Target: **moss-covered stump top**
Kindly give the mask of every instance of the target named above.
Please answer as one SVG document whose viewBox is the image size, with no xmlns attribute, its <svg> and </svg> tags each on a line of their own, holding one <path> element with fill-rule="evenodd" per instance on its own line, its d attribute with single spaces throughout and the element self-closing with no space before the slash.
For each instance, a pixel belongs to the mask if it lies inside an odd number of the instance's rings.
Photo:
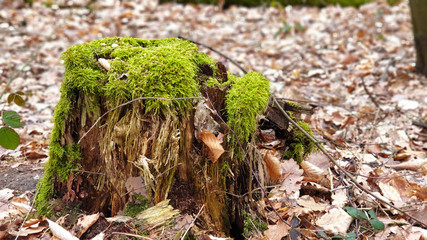
<svg viewBox="0 0 427 240">
<path fill-rule="evenodd" d="M 108 102 L 115 105 L 120 102 L 127 101 L 140 96 L 172 98 L 198 96 L 198 85 L 195 79 L 199 65 L 204 64 L 214 65 L 214 61 L 206 55 L 199 52 L 195 45 L 187 41 L 176 39 L 147 40 L 131 38 L 106 38 L 71 47 L 61 56 L 65 62 L 66 72 L 64 78 L 63 97 L 70 97 L 66 94 L 73 94 L 77 90 L 82 93 L 93 94 L 105 96 Z M 172 106 L 180 110 L 186 108 L 191 101 L 168 101 L 152 100 L 146 102 L 146 111 L 170 110 Z M 102 65 L 101 59 L 108 61 L 109 69 Z"/>
</svg>

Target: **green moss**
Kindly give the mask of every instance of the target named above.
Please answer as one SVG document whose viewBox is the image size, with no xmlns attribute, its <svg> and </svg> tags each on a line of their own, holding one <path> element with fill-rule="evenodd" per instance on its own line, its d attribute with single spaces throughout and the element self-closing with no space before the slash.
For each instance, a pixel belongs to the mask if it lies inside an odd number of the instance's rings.
<svg viewBox="0 0 427 240">
<path fill-rule="evenodd" d="M 268 225 L 259 220 L 253 218 L 250 214 L 245 211 L 242 212 L 242 216 L 244 219 L 244 223 L 243 236 L 247 238 L 249 238 L 255 234 L 253 233 L 262 232 L 263 232 L 268 229 Z"/>
<path fill-rule="evenodd" d="M 228 124 L 234 131 L 237 137 L 237 140 L 234 134 L 230 134 L 231 138 L 231 146 L 236 150 L 236 154 L 240 152 L 238 142 L 243 143 L 248 141 L 251 134 L 256 130 L 257 120 L 257 115 L 263 113 L 266 109 L 270 94 L 269 89 L 269 82 L 262 74 L 254 72 L 251 72 L 240 78 L 229 74 L 229 81 L 233 84 L 226 96 L 226 109 L 228 117 Z"/>
<path fill-rule="evenodd" d="M 78 167 L 77 160 L 81 159 L 80 158 L 80 152 L 79 148 L 77 144 L 73 144 L 71 147 L 67 146 L 63 147 L 57 145 L 59 144 L 51 142 L 50 147 L 49 160 L 45 166 L 45 172 L 43 178 L 39 182 L 37 188 L 39 188 L 39 192 L 37 196 L 35 201 L 38 211 L 39 215 L 48 215 L 49 212 L 51 212 L 51 207 L 49 203 L 50 198 L 53 196 L 53 178 L 58 177 L 61 181 L 65 182 L 68 178 L 69 175 L 72 170 Z"/>
<path fill-rule="evenodd" d="M 131 198 L 132 198 L 132 201 L 127 203 L 124 212 L 125 216 L 135 217 L 138 214 L 148 208 L 149 204 L 150 203 L 148 199 L 143 196 L 139 194 L 133 194 Z"/>
<path fill-rule="evenodd" d="M 316 150 L 316 144 L 309 139 L 304 133 L 300 131 L 297 127 L 293 126 L 293 133 L 292 138 L 288 144 L 289 148 L 284 154 L 284 157 L 289 159 L 292 158 L 298 162 L 299 165 L 302 162 L 304 158 Z M 306 122 L 299 120 L 299 121 L 293 117 L 296 121 L 299 126 L 312 136 L 313 136 L 313 133 L 309 126 Z M 292 115 L 289 111 L 288 113 L 292 118 Z"/>
<path fill-rule="evenodd" d="M 286 107 L 287 106 L 296 110 L 300 110 L 301 108 L 301 106 L 297 103 L 292 101 L 289 101 L 285 102 L 285 109 Z"/>
</svg>

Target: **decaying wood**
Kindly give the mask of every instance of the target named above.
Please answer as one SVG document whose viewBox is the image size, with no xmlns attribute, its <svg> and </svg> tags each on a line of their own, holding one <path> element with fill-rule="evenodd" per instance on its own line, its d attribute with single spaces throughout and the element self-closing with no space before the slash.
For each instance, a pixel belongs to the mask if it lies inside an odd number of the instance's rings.
<svg viewBox="0 0 427 240">
<path fill-rule="evenodd" d="M 99 98 L 99 107 L 94 110 L 90 107 L 96 97 L 81 93 L 70 96 L 72 114 L 67 117 L 61 137 L 61 146 L 79 145 L 80 157 L 78 161 L 79 168 L 68 176 L 68 181 L 64 182 L 53 178 L 56 196 L 67 202 L 78 202 L 83 210 L 90 212 L 102 212 L 107 215 L 116 215 L 124 209 L 133 192 L 125 186 L 129 179 L 140 177 L 144 188 L 137 190 L 155 204 L 160 204 L 169 199 L 172 206 L 184 214 L 196 214 L 204 205 L 204 210 L 198 218 L 198 227 L 204 230 L 219 232 L 229 235 L 232 227 L 242 230 L 244 220 L 241 215 L 253 199 L 261 199 L 262 194 L 252 192 L 253 186 L 266 183 L 272 175 L 262 173 L 275 166 L 264 164 L 264 156 L 259 149 L 264 147 L 258 140 L 259 131 L 263 128 L 274 129 L 281 138 L 268 148 L 284 148 L 284 143 L 290 136 L 289 122 L 281 116 L 280 109 L 270 100 L 264 115 L 259 117 L 260 125 L 248 142 L 238 142 L 237 149 L 233 150 L 223 138 L 237 137 L 234 130 L 227 124 L 226 97 L 230 86 L 213 86 L 203 87 L 199 97 L 190 97 L 184 99 L 192 101 L 192 109 L 186 113 L 170 111 L 153 113 L 145 111 L 146 101 L 158 100 L 169 101 L 178 101 L 185 98 L 166 99 L 161 97 L 140 97 L 113 107 Z M 201 85 L 210 78 L 216 78 L 220 84 L 228 81 L 227 71 L 222 63 L 217 63 L 215 72 L 209 65 L 200 65 L 196 78 Z M 310 109 L 282 101 L 282 107 L 297 114 L 306 113 L 310 114 Z M 274 168 L 273 180 L 278 178 L 279 172 Z M 243 154 L 243 159 L 236 158 L 237 151 Z M 205 141 L 214 141 L 213 145 Z"/>
</svg>

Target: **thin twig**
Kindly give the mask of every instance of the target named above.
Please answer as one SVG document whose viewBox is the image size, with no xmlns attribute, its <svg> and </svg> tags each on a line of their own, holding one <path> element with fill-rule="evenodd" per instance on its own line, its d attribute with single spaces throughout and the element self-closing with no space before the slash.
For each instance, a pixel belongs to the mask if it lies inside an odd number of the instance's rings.
<svg viewBox="0 0 427 240">
<path fill-rule="evenodd" d="M 366 85 L 363 76 L 361 79 L 363 87 L 365 91 L 368 95 L 370 99 L 374 104 L 374 105 L 382 111 L 383 111 L 383 110 L 375 98 L 372 94 L 368 89 Z"/>
<path fill-rule="evenodd" d="M 28 212 L 23 220 L 15 239 L 16 240 L 20 237 L 21 229 L 22 231 L 23 226 L 25 223 L 28 217 L 34 208 L 35 202 L 35 200 L 37 196 L 42 185 L 41 183 L 36 190 L 31 206 L 30 210 Z"/>
<path fill-rule="evenodd" d="M 189 230 L 191 229 L 195 222 L 197 218 L 198 218 L 205 206 L 204 203 L 195 217 L 190 224 L 191 225 L 187 228 L 182 237 L 181 240 L 185 240 L 184 239 Z"/>
<path fill-rule="evenodd" d="M 90 130 L 86 131 L 78 141 L 77 144 L 80 144 L 81 140 L 97 125 L 99 121 L 109 113 L 117 109 L 130 104 L 137 101 L 142 100 L 152 99 L 159 100 L 163 100 L 170 101 L 179 100 L 198 99 L 204 99 L 201 97 L 187 97 L 173 98 L 153 97 L 139 97 L 119 105 L 109 110 L 99 117 L 95 122 L 89 129 Z"/>
<path fill-rule="evenodd" d="M 273 100 L 274 102 L 282 113 L 287 119 L 290 122 L 309 138 L 310 140 L 314 142 L 319 149 L 323 152 L 334 165 L 338 167 L 338 168 L 345 176 L 349 178 L 351 182 L 361 190 L 379 201 L 400 212 L 417 222 L 424 227 L 427 228 L 427 224 L 420 220 L 412 216 L 401 209 L 397 207 L 396 207 L 392 204 L 385 201 L 371 192 L 371 191 L 367 189 L 357 182 L 357 180 L 348 172 L 335 161 L 335 160 L 319 142 L 319 141 L 312 136 L 308 133 L 295 122 L 283 109 L 278 102 L 274 96 L 273 95 Z"/>
<path fill-rule="evenodd" d="M 205 44 L 180 36 L 177 37 L 184 40 L 186 40 L 195 44 L 198 45 L 202 46 L 216 53 L 224 58 L 228 60 L 240 69 L 244 74 L 248 73 L 248 71 L 246 70 L 240 65 L 235 61 L 229 57 L 217 50 Z"/>
</svg>

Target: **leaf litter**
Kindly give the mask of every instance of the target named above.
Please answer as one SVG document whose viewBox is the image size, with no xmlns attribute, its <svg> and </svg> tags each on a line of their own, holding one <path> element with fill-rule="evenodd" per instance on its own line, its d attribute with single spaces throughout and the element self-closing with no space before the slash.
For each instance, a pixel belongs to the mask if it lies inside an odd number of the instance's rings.
<svg viewBox="0 0 427 240">
<path fill-rule="evenodd" d="M 169 3 L 160 5 L 153 1 L 104 1 L 93 3 L 91 12 L 85 7 L 86 1 L 59 1 L 48 7 L 40 1 L 34 1 L 32 8 L 20 1 L 4 1 L 0 3 L 0 82 L 0 88 L 14 94 L 0 99 L 4 110 L 17 112 L 26 126 L 17 129 L 22 141 L 16 150 L 0 149 L 0 182 L 5 183 L 2 190 L 0 226 L 7 230 L 4 236 L 15 236 L 29 209 L 38 178 L 31 169 L 38 169 L 47 160 L 49 135 L 53 125 L 52 117 L 64 71 L 60 58 L 60 53 L 72 45 L 110 36 L 129 36 L 149 39 L 182 36 L 206 44 L 227 55 L 247 69 L 260 72 L 270 79 L 275 96 L 316 105 L 314 114 L 305 118 L 323 144 L 346 170 L 354 174 L 358 182 L 378 196 L 397 205 L 426 224 L 427 153 L 427 90 L 425 78 L 414 72 L 415 55 L 408 2 L 404 1 L 396 6 L 389 6 L 382 0 L 356 8 L 331 6 L 323 8 L 305 7 L 292 7 L 276 8 L 264 6 L 251 8 L 233 6 L 223 11 L 212 5 L 179 4 Z M 347 234 L 356 232 L 355 220 L 343 210 L 344 206 L 375 210 L 379 220 L 386 224 L 386 229 L 357 232 L 363 235 L 373 234 L 378 239 L 396 238 L 422 239 L 427 237 L 427 230 L 403 215 L 376 202 L 369 196 L 352 187 L 346 179 L 337 175 L 338 169 L 321 159 L 321 153 L 306 159 L 309 164 L 301 169 L 296 162 L 280 159 L 281 171 L 270 167 L 279 166 L 276 159 L 267 158 L 274 180 L 281 173 L 279 186 L 271 190 L 269 196 L 278 213 L 289 223 L 296 217 L 311 224 L 297 231 L 316 239 L 313 229 L 329 234 Z M 271 239 L 279 239 L 297 230 L 278 220 L 261 198 L 257 205 L 265 207 L 265 215 L 270 225 L 265 235 Z M 210 50 L 200 48 L 224 64 L 230 71 L 240 75 L 239 68 Z M 41 220 L 39 225 L 21 230 L 22 234 L 41 236 L 40 227 L 48 228 L 47 220 Z M 30 174 L 17 179 L 11 179 L 10 169 L 19 169 Z M 32 193 L 12 183 L 24 180 L 32 184 Z M 10 105 L 8 101 L 17 101 L 21 104 L 25 101 L 23 106 Z M 270 143 L 276 141 L 274 135 L 266 136 Z M 9 87 L 7 83 L 11 78 L 15 79 Z"/>
</svg>

